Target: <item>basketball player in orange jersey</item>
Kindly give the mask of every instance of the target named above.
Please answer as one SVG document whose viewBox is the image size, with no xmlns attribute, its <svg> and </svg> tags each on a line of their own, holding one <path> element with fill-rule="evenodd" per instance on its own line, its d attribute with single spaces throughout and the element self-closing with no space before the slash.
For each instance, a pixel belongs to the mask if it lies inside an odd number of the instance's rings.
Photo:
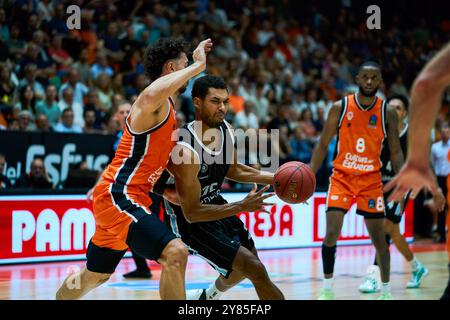
<svg viewBox="0 0 450 320">
<path fill-rule="evenodd" d="M 408 136 L 408 152 L 406 161 L 400 172 L 385 187 L 385 191 L 394 190 L 388 200 L 400 201 L 408 191 L 412 190 L 412 197 L 414 197 L 424 188 L 428 189 L 432 194 L 436 194 L 439 190 L 436 179 L 429 165 L 430 159 L 430 133 L 432 129 L 436 118 L 441 106 L 442 97 L 446 89 L 450 84 L 450 43 L 448 43 L 424 68 L 417 77 L 411 89 L 410 128 Z M 450 277 L 448 283 L 441 300 L 450 300 Z M 447 249 L 449 261 L 448 269 L 450 274 L 450 240 L 447 236 Z M 447 217 L 447 225 L 449 231 L 450 229 L 450 214 Z"/>
<path fill-rule="evenodd" d="M 381 271 L 382 285 L 380 299 L 392 299 L 389 282 L 390 262 L 389 249 L 385 240 L 384 225 L 384 204 L 382 188 L 380 155 L 384 138 L 387 138 L 391 154 L 391 163 L 396 173 L 404 162 L 398 134 L 397 114 L 393 108 L 387 108 L 387 103 L 376 96 L 382 77 L 379 65 L 374 62 L 367 62 L 362 64 L 356 77 L 356 81 L 359 87 L 359 92 L 345 97 L 341 101 L 335 102 L 331 108 L 319 142 L 314 151 L 311 162 L 311 169 L 317 173 L 327 152 L 328 144 L 337 131 L 338 138 L 336 152 L 327 198 L 326 221 L 326 233 L 322 248 L 322 256 L 324 276 L 324 285 L 319 299 L 331 300 L 335 298 L 333 290 L 333 274 L 336 251 L 336 244 L 340 234 L 345 213 L 349 210 L 352 198 L 356 197 L 357 207 L 357 214 L 364 216 L 366 226 L 377 252 L 377 257 Z"/>
<path fill-rule="evenodd" d="M 158 261 L 162 267 L 160 282 L 160 295 L 162 299 L 185 299 L 185 270 L 188 253 L 185 244 L 174 236 L 167 226 L 147 209 L 151 203 L 149 193 L 168 163 L 170 153 L 176 142 L 176 137 L 171 137 L 176 128 L 174 100 L 185 87 L 188 80 L 206 69 L 206 54 L 212 49 L 212 41 L 208 39 L 201 42 L 193 53 L 193 64 L 188 67 L 184 41 L 171 39 L 160 39 L 145 51 L 145 70 L 150 79 L 154 80 L 137 98 L 126 121 L 125 130 L 121 138 L 114 158 L 104 172 L 101 181 L 96 185 L 93 196 L 94 215 L 96 222 L 96 229 L 87 249 L 87 263 L 84 269 L 67 277 L 56 295 L 56 299 L 77 299 L 108 280 L 129 247 L 143 257 Z"/>
</svg>

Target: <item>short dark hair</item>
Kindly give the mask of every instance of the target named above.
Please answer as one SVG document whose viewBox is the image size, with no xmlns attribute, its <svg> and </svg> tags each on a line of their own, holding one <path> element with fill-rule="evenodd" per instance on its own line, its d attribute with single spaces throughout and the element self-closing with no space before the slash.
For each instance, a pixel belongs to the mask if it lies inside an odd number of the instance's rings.
<svg viewBox="0 0 450 320">
<path fill-rule="evenodd" d="M 409 107 L 409 100 L 405 95 L 399 94 L 395 94 L 391 96 L 386 100 L 387 104 L 389 104 L 392 100 L 397 99 L 401 101 L 404 106 L 406 111 L 408 111 Z"/>
<path fill-rule="evenodd" d="M 66 114 L 66 113 L 70 112 L 74 113 L 72 108 L 67 108 L 62 111 L 62 115 Z"/>
<path fill-rule="evenodd" d="M 364 67 L 377 68 L 381 73 L 381 68 L 380 64 L 375 61 L 373 61 L 369 60 L 371 61 L 366 61 L 360 65 L 359 69 L 358 70 L 358 74 Z"/>
<path fill-rule="evenodd" d="M 196 97 L 201 99 L 203 100 L 206 96 L 208 92 L 209 88 L 222 89 L 226 89 L 228 92 L 228 88 L 225 82 L 222 78 L 216 76 L 210 75 L 206 75 L 195 80 L 192 90 L 192 99 L 196 98 Z"/>
<path fill-rule="evenodd" d="M 151 45 L 145 50 L 144 59 L 144 66 L 145 72 L 148 78 L 153 81 L 157 79 L 161 75 L 164 64 L 169 60 L 179 58 L 182 53 L 187 51 L 187 44 L 184 40 L 180 39 L 166 38 L 159 38 L 155 43 Z"/>
</svg>

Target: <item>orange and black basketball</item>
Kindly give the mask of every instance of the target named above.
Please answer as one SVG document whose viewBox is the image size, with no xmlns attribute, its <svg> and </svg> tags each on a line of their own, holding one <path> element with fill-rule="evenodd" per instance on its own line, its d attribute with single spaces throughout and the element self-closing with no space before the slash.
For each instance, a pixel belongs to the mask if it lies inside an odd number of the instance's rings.
<svg viewBox="0 0 450 320">
<path fill-rule="evenodd" d="M 301 162 L 294 161 L 288 162 L 279 167 L 274 176 L 274 184 L 273 184 L 275 192 L 280 199 L 288 203 L 293 204 L 304 202 L 312 196 L 315 190 L 316 184 L 316 180 L 315 175 L 309 166 Z"/>
</svg>

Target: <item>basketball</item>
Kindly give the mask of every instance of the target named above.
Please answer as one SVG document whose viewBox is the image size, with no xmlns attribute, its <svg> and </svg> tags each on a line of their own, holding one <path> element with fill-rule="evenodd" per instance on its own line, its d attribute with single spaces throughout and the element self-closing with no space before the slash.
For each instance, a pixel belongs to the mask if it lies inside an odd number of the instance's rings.
<svg viewBox="0 0 450 320">
<path fill-rule="evenodd" d="M 273 184 L 275 192 L 280 199 L 288 203 L 293 204 L 304 202 L 312 196 L 315 190 L 316 184 L 316 180 L 315 175 L 309 166 L 301 162 L 294 161 L 288 162 L 279 167 L 274 176 L 274 184 Z"/>
</svg>

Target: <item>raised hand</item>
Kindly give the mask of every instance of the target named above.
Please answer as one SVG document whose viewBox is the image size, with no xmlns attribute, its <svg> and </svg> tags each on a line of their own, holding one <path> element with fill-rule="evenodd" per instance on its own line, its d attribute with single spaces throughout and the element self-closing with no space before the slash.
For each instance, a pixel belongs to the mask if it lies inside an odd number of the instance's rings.
<svg viewBox="0 0 450 320">
<path fill-rule="evenodd" d="M 206 65 L 206 57 L 207 53 L 211 51 L 213 45 L 212 40 L 208 38 L 200 43 L 194 51 L 193 53 L 193 57 L 194 63 L 198 62 L 198 63 Z"/>
</svg>

